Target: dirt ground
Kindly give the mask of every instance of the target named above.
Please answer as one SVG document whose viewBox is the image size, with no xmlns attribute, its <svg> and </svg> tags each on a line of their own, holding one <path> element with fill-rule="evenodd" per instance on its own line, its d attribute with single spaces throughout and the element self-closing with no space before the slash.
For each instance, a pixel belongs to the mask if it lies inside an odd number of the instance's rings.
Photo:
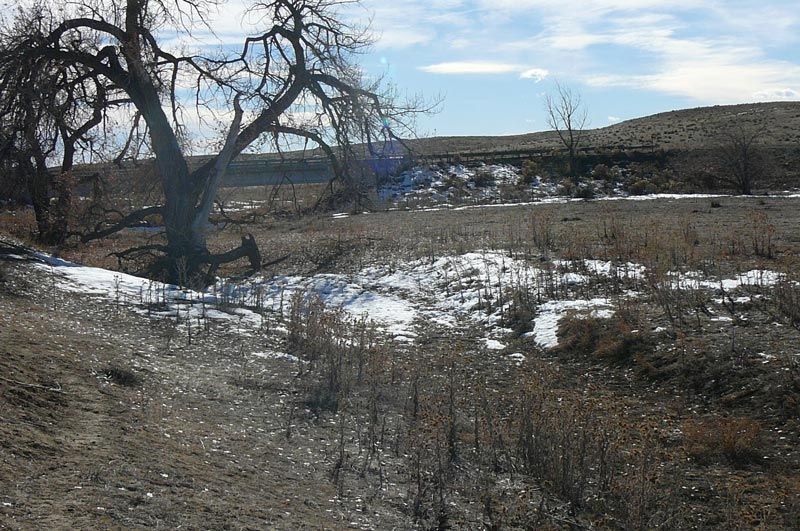
<svg viewBox="0 0 800 531">
<path fill-rule="evenodd" d="M 220 327 L 189 338 L 169 322 L 154 320 L 112 302 L 58 290 L 46 273 L 7 257 L 0 267 L 0 528 L 346 528 L 387 529 L 430 528 L 436 519 L 414 506 L 417 500 L 436 507 L 438 491 L 449 507 L 447 525 L 456 528 L 664 528 L 783 529 L 800 528 L 800 426 L 793 382 L 782 377 L 800 342 L 800 334 L 763 304 L 742 307 L 743 320 L 724 327 L 700 313 L 677 334 L 654 333 L 648 356 L 619 364 L 598 362 L 594 346 L 546 352 L 520 336 L 508 349 L 526 354 L 525 363 L 507 364 L 499 354 L 473 347 L 469 325 L 447 331 L 420 322 L 415 346 L 391 346 L 392 367 L 380 413 L 385 429 L 375 470 L 361 453 L 361 426 L 345 425 L 344 414 L 313 414 L 298 405 L 297 366 L 280 358 L 249 359 L 242 353 L 286 347 L 286 336 L 276 325 L 252 337 Z M 592 201 L 563 204 L 418 212 L 391 211 L 336 218 L 326 215 L 294 219 L 271 219 L 243 230 L 233 227 L 214 234 L 212 246 L 224 250 L 245 230 L 255 234 L 266 260 L 288 257 L 268 269 L 267 274 L 353 273 L 367 265 L 501 248 L 530 260 L 591 258 L 642 263 L 654 268 L 707 271 L 722 275 L 763 268 L 795 276 L 798 270 L 800 198 L 722 198 L 645 201 Z M 509 450 L 487 466 L 486 433 L 470 435 L 471 414 L 478 418 L 477 396 L 498 396 L 493 408 L 511 426 L 522 383 L 544 380 L 542 396 L 580 405 L 616 427 L 625 445 L 616 484 L 654 514 L 649 520 L 635 514 L 629 502 L 624 512 L 603 513 L 601 499 L 571 511 L 552 481 L 524 474 Z M 458 388 L 460 458 L 442 481 L 436 471 L 439 443 L 418 443 L 396 428 L 418 393 L 429 398 L 431 418 L 448 409 L 445 390 Z M 72 260 L 114 268 L 108 252 L 146 237 L 129 232 L 89 246 L 60 249 L 60 255 Z M 753 439 L 738 459 L 721 458 L 708 435 L 731 427 L 734 440 Z M 649 329 L 670 327 L 657 303 L 650 299 L 634 310 Z M 430 460 L 430 489 L 421 497 L 422 474 L 413 471 Z M 753 293 L 754 298 L 770 299 L 772 292 Z M 762 352 L 775 354 L 772 362 L 763 363 Z M 737 349 L 729 346 L 735 329 Z M 420 365 L 429 379 L 420 380 Z"/>
<path fill-rule="evenodd" d="M 191 529 L 340 528 L 363 519 L 360 512 L 336 501 L 337 491 L 329 479 L 326 432 L 311 425 L 297 427 L 291 441 L 286 436 L 286 405 L 292 366 L 277 359 L 258 367 L 258 386 L 243 385 L 241 364 L 235 359 L 250 339 L 209 332 L 188 345 L 185 338 L 174 339 L 175 329 L 106 302 L 52 291 L 45 278 L 20 263 L 4 264 L 5 277 L 0 294 L 0 418 L 0 527 L 12 529 L 186 528 Z"/>
</svg>

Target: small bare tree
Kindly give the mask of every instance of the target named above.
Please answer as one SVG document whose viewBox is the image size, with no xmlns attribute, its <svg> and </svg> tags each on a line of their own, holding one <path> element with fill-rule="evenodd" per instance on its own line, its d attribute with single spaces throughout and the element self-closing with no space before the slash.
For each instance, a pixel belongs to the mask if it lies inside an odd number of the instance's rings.
<svg viewBox="0 0 800 531">
<path fill-rule="evenodd" d="M 755 184 L 765 177 L 768 171 L 768 159 L 764 150 L 763 140 L 765 132 L 763 127 L 740 124 L 718 132 L 713 157 L 715 169 L 719 180 L 735 187 L 742 195 L 751 195 Z"/>
<path fill-rule="evenodd" d="M 569 160 L 569 174 L 576 181 L 578 176 L 577 159 L 577 153 L 584 136 L 585 130 L 588 124 L 588 111 L 579 93 L 557 82 L 556 87 L 556 93 L 548 95 L 545 102 L 548 126 L 555 131 L 568 152 Z"/>
</svg>

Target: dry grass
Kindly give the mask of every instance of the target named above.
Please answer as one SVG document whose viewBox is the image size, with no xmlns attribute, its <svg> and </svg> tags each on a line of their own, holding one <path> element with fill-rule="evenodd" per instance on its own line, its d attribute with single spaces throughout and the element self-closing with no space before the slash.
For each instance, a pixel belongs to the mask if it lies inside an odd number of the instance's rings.
<svg viewBox="0 0 800 531">
<path fill-rule="evenodd" d="M 706 107 L 668 112 L 622 122 L 611 126 L 588 131 L 584 144 L 590 146 L 631 146 L 655 144 L 664 149 L 680 149 L 703 147 L 711 137 L 709 131 L 722 130 L 734 122 L 768 127 L 770 131 L 769 142 L 776 145 L 793 145 L 800 139 L 800 106 L 795 102 L 775 103 Z M 436 153 L 482 151 L 497 151 L 529 148 L 545 150 L 563 147 L 558 138 L 552 131 L 500 137 L 441 137 L 411 141 L 412 146 L 423 153 Z"/>
<path fill-rule="evenodd" d="M 298 462 L 318 462 L 328 491 L 364 494 L 364 504 L 401 515 L 396 525 L 515 528 L 559 528 L 593 522 L 599 526 L 636 528 L 709 526 L 723 509 L 749 523 L 753 506 L 771 507 L 761 520 L 778 527 L 793 517 L 785 504 L 799 491 L 766 473 L 755 454 L 792 466 L 798 458 L 774 429 L 794 437 L 789 401 L 800 394 L 793 348 L 798 336 L 791 325 L 796 296 L 788 284 L 775 289 L 753 287 L 751 303 L 736 303 L 731 312 L 748 318 L 719 324 L 701 311 L 709 296 L 678 289 L 657 293 L 672 270 L 695 270 L 724 277 L 757 268 L 790 271 L 797 266 L 797 200 L 725 198 L 723 208 L 713 208 L 708 200 L 571 204 L 443 212 L 386 212 L 335 220 L 328 216 L 271 218 L 248 228 L 232 227 L 212 233 L 212 247 L 222 249 L 236 242 L 242 230 L 254 231 L 267 259 L 291 253 L 291 258 L 271 268 L 268 273 L 356 272 L 368 265 L 496 248 L 544 268 L 552 257 L 644 263 L 652 278 L 600 278 L 579 267 L 575 270 L 591 279 L 586 286 L 548 286 L 542 294 L 513 283 L 504 287 L 503 300 L 518 298 L 503 323 L 524 332 L 541 297 L 587 295 L 595 291 L 618 302 L 615 319 L 564 319 L 560 356 L 544 353 L 522 340 L 509 346 L 529 358 L 519 364 L 476 347 L 478 330 L 468 325 L 446 332 L 426 327 L 413 347 L 384 342 L 363 323 L 353 323 L 313 299 L 296 300 L 286 324 L 290 351 L 306 361 L 298 379 L 275 383 L 267 373 L 250 369 L 206 380 L 202 389 L 223 420 L 234 400 L 245 400 L 254 419 L 266 404 L 280 404 L 281 427 L 269 426 L 298 444 L 309 438 L 318 448 Z M 138 241 L 141 235 L 125 233 L 109 241 L 63 250 L 71 258 L 103 265 L 109 250 Z M 159 412 L 153 399 L 141 423 L 183 426 Z M 732 473 L 747 488 L 733 500 L 719 498 L 733 484 Z M 240 361 L 231 345 L 215 372 Z M 626 289 L 645 294 L 637 304 L 623 302 Z M 501 289 L 487 281 L 487 290 L 499 301 Z M 262 464 L 284 463 L 274 455 L 263 455 Z M 180 349 L 170 349 L 169 363 L 184 357 Z M 760 352 L 774 353 L 775 360 L 765 364 Z"/>
<path fill-rule="evenodd" d="M 684 443 L 687 454 L 702 463 L 706 463 L 722 460 L 734 465 L 740 466 L 760 462 L 762 424 L 756 420 L 744 418 L 717 418 L 708 420 L 691 420 L 684 424 Z"/>
</svg>

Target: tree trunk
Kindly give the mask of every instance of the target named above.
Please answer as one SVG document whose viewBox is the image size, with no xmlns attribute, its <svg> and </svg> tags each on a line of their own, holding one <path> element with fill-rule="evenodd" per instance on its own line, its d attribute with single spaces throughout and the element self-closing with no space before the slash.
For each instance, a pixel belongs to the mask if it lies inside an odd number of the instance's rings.
<svg viewBox="0 0 800 531">
<path fill-rule="evenodd" d="M 53 178 L 47 170 L 29 161 L 23 161 L 20 170 L 27 173 L 26 181 L 34 212 L 37 225 L 37 240 L 41 243 L 48 245 L 60 245 L 65 242 L 68 232 L 68 221 L 67 217 L 71 201 L 71 189 L 68 182 L 57 183 L 56 190 L 57 194 L 55 208 L 51 203 L 50 193 L 53 187 Z"/>
<path fill-rule="evenodd" d="M 579 179 L 577 172 L 577 162 L 576 158 L 575 149 L 573 146 L 569 146 L 569 170 L 570 178 L 573 182 L 578 185 Z"/>
<path fill-rule="evenodd" d="M 204 234 L 198 233 L 194 224 L 196 201 L 196 194 L 192 185 L 187 161 L 162 106 L 157 90 L 152 85 L 142 67 L 132 61 L 131 66 L 132 81 L 129 93 L 148 125 L 157 168 L 160 174 L 165 203 L 162 212 L 167 241 L 167 257 L 152 270 L 164 281 L 185 286 L 196 286 L 200 278 L 206 277 L 201 270 L 202 266 L 208 255 Z"/>
</svg>

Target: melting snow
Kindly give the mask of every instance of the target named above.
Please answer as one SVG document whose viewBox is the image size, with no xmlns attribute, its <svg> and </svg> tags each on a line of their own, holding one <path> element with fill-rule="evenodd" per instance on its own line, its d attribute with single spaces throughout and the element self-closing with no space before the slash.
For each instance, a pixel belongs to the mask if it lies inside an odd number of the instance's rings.
<svg viewBox="0 0 800 531">
<path fill-rule="evenodd" d="M 286 276 L 253 279 L 238 284 L 222 280 L 204 292 L 191 291 L 118 272 L 78 265 L 44 255 L 38 256 L 45 262 L 34 265 L 53 273 L 53 281 L 60 289 L 96 295 L 130 305 L 137 311 L 158 317 L 206 318 L 229 323 L 245 334 L 255 334 L 263 326 L 264 317 L 248 308 L 270 310 L 287 314 L 294 293 L 315 293 L 328 306 L 341 308 L 355 318 L 371 319 L 397 342 L 414 343 L 418 323 L 431 323 L 446 327 L 474 326 L 483 331 L 481 342 L 489 350 L 503 350 L 508 346 L 501 340 L 511 331 L 501 327 L 511 307 L 509 289 L 522 287 L 543 302 L 537 306 L 532 332 L 526 335 L 544 349 L 558 345 L 557 329 L 560 321 L 569 311 L 581 316 L 608 318 L 614 315 L 612 302 L 606 298 L 547 300 L 547 293 L 571 293 L 574 285 L 583 290 L 596 277 L 638 280 L 645 276 L 645 267 L 631 263 L 618 264 L 597 260 L 565 261 L 534 267 L 528 262 L 497 251 L 482 251 L 364 268 L 354 275 L 320 274 L 308 277 Z M 771 286 L 783 280 L 782 274 L 766 270 L 752 270 L 730 278 L 712 280 L 697 272 L 671 274 L 669 282 L 676 289 L 734 290 L 746 286 Z M 253 356 L 293 359 L 282 353 L 261 352 Z"/>
<path fill-rule="evenodd" d="M 525 337 L 532 337 L 537 344 L 543 348 L 548 349 L 558 346 L 558 338 L 557 333 L 560 320 L 569 312 L 583 312 L 575 315 L 579 317 L 584 316 L 599 318 L 611 318 L 614 314 L 611 301 L 605 298 L 598 298 L 587 300 L 567 300 L 549 301 L 539 306 L 537 316 L 534 320 L 534 330 Z"/>
</svg>

